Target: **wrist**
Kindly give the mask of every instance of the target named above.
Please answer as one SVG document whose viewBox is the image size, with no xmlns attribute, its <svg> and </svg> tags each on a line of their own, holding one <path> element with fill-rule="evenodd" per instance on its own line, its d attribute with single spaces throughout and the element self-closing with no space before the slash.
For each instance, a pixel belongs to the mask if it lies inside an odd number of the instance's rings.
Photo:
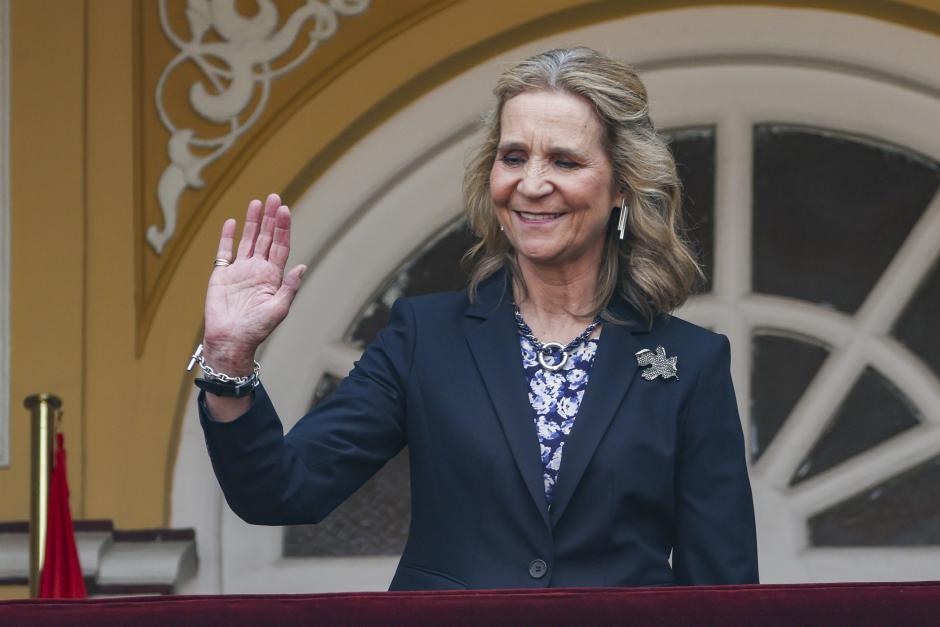
<svg viewBox="0 0 940 627">
<path fill-rule="evenodd" d="M 252 361 L 252 368 L 250 373 L 242 375 L 238 373 L 239 367 L 238 362 L 229 363 L 226 367 L 229 372 L 224 372 L 212 367 L 207 361 L 203 344 L 200 344 L 192 356 L 187 367 L 187 371 L 191 371 L 194 365 L 198 363 L 203 373 L 203 377 L 194 379 L 194 384 L 205 392 L 222 397 L 230 397 L 241 398 L 250 394 L 259 384 L 260 365 L 256 361 Z"/>
<path fill-rule="evenodd" d="M 218 372 L 223 372 L 231 376 L 246 376 L 253 373 L 255 349 L 226 343 L 217 343 L 204 338 L 202 354 L 206 364 Z"/>
</svg>

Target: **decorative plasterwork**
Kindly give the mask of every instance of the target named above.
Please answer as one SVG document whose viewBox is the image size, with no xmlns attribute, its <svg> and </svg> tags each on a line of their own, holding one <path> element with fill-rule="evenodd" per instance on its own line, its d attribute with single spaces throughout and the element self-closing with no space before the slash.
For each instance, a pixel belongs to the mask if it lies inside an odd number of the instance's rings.
<svg viewBox="0 0 940 627">
<path fill-rule="evenodd" d="M 9 432 L 10 390 L 10 370 L 9 366 L 10 346 L 10 238 L 9 134 L 9 64 L 10 58 L 9 41 L 9 0 L 0 0 L 0 400 L 0 462 L 0 467 L 10 466 Z"/>
<path fill-rule="evenodd" d="M 272 0 L 257 0 L 257 12 L 251 17 L 242 16 L 236 8 L 236 0 L 188 0 L 185 13 L 189 29 L 189 39 L 184 38 L 172 28 L 167 11 L 167 0 L 159 0 L 161 26 L 165 35 L 179 51 L 164 69 L 156 87 L 155 98 L 160 120 L 169 133 L 168 152 L 170 162 L 158 181 L 157 194 L 163 218 L 163 226 L 150 225 L 145 236 L 157 255 L 161 254 L 168 240 L 174 236 L 180 195 L 187 188 L 200 189 L 206 184 L 201 175 L 203 169 L 226 153 L 259 118 L 267 105 L 273 80 L 291 71 L 304 62 L 321 43 L 336 34 L 339 15 L 350 16 L 363 12 L 372 0 L 309 0 L 290 14 L 280 27 L 277 8 Z M 202 75 L 189 87 L 189 102 L 192 112 L 219 130 L 216 136 L 203 136 L 196 129 L 180 127 L 173 120 L 166 105 L 164 91 L 168 78 L 187 61 L 193 63 Z M 306 33 L 308 40 L 302 50 L 295 52 L 295 43 L 305 24 L 312 19 L 314 27 Z"/>
</svg>

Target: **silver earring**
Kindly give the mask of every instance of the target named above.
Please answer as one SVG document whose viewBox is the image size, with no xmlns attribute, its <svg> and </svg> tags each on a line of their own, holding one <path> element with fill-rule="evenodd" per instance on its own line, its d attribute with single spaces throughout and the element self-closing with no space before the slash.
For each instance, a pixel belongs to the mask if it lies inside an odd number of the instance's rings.
<svg viewBox="0 0 940 627">
<path fill-rule="evenodd" d="M 501 223 L 500 227 L 500 231 L 502 232 L 506 230 L 505 229 L 503 225 Z"/>
<path fill-rule="evenodd" d="M 626 222 L 629 211 L 629 207 L 625 204 L 625 197 L 621 202 L 619 219 L 618 222 L 619 239 L 622 240 L 624 239 L 626 230 Z"/>
</svg>

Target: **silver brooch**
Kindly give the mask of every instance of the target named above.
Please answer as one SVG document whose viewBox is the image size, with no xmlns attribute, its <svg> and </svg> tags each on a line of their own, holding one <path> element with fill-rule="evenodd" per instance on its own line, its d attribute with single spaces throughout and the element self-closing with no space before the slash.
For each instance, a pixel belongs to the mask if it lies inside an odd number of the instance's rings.
<svg viewBox="0 0 940 627">
<path fill-rule="evenodd" d="M 663 379 L 674 378 L 678 379 L 677 370 L 677 356 L 667 357 L 664 347 L 658 345 L 655 351 L 647 349 L 642 349 L 635 354 L 639 366 L 648 368 L 641 373 L 644 379 L 652 381 L 660 375 Z"/>
</svg>

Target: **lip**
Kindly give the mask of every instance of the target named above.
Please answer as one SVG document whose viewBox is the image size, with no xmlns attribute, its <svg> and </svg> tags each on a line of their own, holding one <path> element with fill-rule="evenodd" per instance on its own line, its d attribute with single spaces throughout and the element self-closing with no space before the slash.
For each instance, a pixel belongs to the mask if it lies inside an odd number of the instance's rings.
<svg viewBox="0 0 940 627">
<path fill-rule="evenodd" d="M 556 222 L 565 215 L 565 213 L 535 212 L 525 212 L 514 210 L 512 212 L 515 216 L 517 220 L 526 225 L 545 225 L 552 224 Z"/>
</svg>

